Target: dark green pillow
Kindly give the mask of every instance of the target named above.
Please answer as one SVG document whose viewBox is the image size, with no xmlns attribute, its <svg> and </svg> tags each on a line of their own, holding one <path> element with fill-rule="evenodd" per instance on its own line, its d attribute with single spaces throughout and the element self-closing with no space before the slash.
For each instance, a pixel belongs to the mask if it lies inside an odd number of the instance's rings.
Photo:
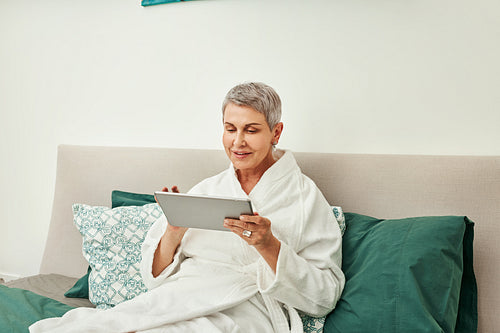
<svg viewBox="0 0 500 333">
<path fill-rule="evenodd" d="M 129 192 L 114 190 L 111 195 L 112 199 L 112 208 L 124 206 L 142 206 L 146 204 L 153 203 L 155 202 L 154 196 L 149 194 L 145 194 Z M 70 298 L 89 298 L 88 285 L 88 279 L 91 268 L 89 265 L 88 269 L 87 274 L 78 280 L 73 287 L 68 290 L 64 295 Z"/>
<path fill-rule="evenodd" d="M 156 202 L 153 194 L 145 194 L 129 192 L 114 190 L 112 193 L 112 208 L 124 206 L 143 206 L 143 205 Z"/>
<path fill-rule="evenodd" d="M 64 295 L 65 297 L 72 298 L 89 298 L 89 285 L 88 280 L 91 269 L 91 267 L 89 266 L 86 274 L 77 281 Z"/>
<path fill-rule="evenodd" d="M 405 332 L 477 332 L 477 289 L 472 260 L 474 223 L 466 217 L 451 216 L 406 218 L 402 219 L 384 220 L 352 213 L 346 213 L 346 231 L 343 238 L 343 261 L 342 268 L 346 276 L 346 283 L 344 291 L 335 309 L 326 317 L 324 333 L 373 332 L 393 333 Z"/>
</svg>

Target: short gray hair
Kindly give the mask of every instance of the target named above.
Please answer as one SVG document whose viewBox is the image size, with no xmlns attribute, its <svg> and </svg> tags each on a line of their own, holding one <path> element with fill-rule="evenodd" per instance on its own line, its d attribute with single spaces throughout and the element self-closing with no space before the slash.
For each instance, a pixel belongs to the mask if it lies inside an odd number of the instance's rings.
<svg viewBox="0 0 500 333">
<path fill-rule="evenodd" d="M 247 106 L 263 114 L 271 130 L 281 121 L 281 101 L 279 96 L 273 88 L 263 83 L 257 82 L 246 83 L 240 84 L 232 88 L 227 94 L 223 102 L 222 108 L 223 118 L 226 106 L 230 103 L 240 106 Z"/>
</svg>

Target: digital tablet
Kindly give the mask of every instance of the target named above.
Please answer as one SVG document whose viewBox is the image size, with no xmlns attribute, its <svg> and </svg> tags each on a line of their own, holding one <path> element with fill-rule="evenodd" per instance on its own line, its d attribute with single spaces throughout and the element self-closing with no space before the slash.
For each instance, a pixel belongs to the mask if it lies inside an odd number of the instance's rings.
<svg viewBox="0 0 500 333">
<path fill-rule="evenodd" d="M 225 231 L 231 231 L 223 226 L 224 218 L 232 218 L 239 219 L 239 215 L 253 215 L 251 203 L 250 199 L 244 199 L 198 195 L 194 195 L 181 193 L 163 192 L 157 191 L 155 194 L 156 199 L 167 219 L 168 223 L 174 226 Z"/>
</svg>

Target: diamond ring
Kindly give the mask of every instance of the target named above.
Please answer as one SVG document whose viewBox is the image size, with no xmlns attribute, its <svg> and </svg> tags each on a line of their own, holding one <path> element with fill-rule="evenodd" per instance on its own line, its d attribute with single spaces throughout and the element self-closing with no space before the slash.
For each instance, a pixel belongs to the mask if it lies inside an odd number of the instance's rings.
<svg viewBox="0 0 500 333">
<path fill-rule="evenodd" d="M 248 230 L 244 230 L 242 233 L 242 235 L 247 236 L 245 237 L 250 237 L 252 233 L 252 232 Z"/>
</svg>

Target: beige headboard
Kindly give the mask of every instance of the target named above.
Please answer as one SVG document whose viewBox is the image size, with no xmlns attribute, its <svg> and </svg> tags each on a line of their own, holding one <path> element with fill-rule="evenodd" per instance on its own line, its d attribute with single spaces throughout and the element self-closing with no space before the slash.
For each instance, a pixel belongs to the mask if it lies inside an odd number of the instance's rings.
<svg viewBox="0 0 500 333">
<path fill-rule="evenodd" d="M 426 215 L 466 215 L 476 222 L 475 233 L 474 262 L 479 291 L 479 332 L 492 332 L 500 327 L 500 320 L 496 317 L 500 310 L 500 287 L 498 283 L 500 274 L 500 156 L 479 157 L 473 156 L 360 155 L 346 154 L 297 153 L 295 155 L 304 173 L 315 181 L 331 204 L 342 206 L 345 211 L 386 218 Z M 81 238 L 73 224 L 71 205 L 76 202 L 94 205 L 111 205 L 111 191 L 116 189 L 135 192 L 150 193 L 165 186 L 178 185 L 181 190 L 187 190 L 203 178 L 213 175 L 226 168 L 229 163 L 223 151 L 158 148 L 98 147 L 61 145 L 58 150 L 57 176 L 51 223 L 40 273 L 57 273 L 77 277 L 85 273 L 87 265 L 82 255 Z"/>
</svg>

